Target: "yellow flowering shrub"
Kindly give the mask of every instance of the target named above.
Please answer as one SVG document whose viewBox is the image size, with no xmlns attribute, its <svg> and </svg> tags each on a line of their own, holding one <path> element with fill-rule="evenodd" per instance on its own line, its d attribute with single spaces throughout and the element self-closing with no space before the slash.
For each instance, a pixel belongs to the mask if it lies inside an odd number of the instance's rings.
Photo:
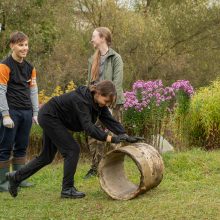
<svg viewBox="0 0 220 220">
<path fill-rule="evenodd" d="M 61 87 L 59 86 L 58 85 L 50 95 L 46 94 L 46 91 L 44 89 L 40 91 L 38 97 L 39 97 L 39 101 L 40 105 L 41 105 L 49 101 L 52 97 L 62 95 L 63 93 L 67 93 L 76 89 L 76 86 L 74 82 L 72 81 L 70 81 L 66 87 L 67 88 L 63 91 Z"/>
</svg>

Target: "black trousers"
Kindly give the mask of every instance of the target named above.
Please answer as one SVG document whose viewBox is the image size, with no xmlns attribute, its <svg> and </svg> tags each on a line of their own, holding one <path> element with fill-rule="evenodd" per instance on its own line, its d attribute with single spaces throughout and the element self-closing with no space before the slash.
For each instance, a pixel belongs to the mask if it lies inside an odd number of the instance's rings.
<svg viewBox="0 0 220 220">
<path fill-rule="evenodd" d="M 52 162 L 58 150 L 61 154 L 64 159 L 64 171 L 62 187 L 64 189 L 74 186 L 74 176 L 79 158 L 80 148 L 79 144 L 74 140 L 71 134 L 68 130 L 63 124 L 60 120 L 56 113 L 53 109 L 53 106 L 48 103 L 42 107 L 39 113 L 38 119 L 39 123 L 43 130 L 43 146 L 42 151 L 39 156 L 31 161 L 18 171 L 15 175 L 16 181 L 20 182 L 26 179 L 31 176 L 39 170 Z"/>
</svg>

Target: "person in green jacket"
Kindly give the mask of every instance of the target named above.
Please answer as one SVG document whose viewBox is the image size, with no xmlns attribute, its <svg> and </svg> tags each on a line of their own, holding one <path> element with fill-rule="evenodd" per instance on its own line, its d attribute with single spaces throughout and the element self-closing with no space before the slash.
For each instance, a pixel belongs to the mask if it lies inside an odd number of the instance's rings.
<svg viewBox="0 0 220 220">
<path fill-rule="evenodd" d="M 95 84 L 103 80 L 108 80 L 112 81 L 116 88 L 117 94 L 117 98 L 115 106 L 111 109 L 110 109 L 114 118 L 121 123 L 122 121 L 122 109 L 124 101 L 123 90 L 123 62 L 121 56 L 115 51 L 111 47 L 112 35 L 110 30 L 106 27 L 97 27 L 93 32 L 91 42 L 96 50 L 92 57 L 89 58 L 88 63 L 88 84 L 91 85 Z M 103 150 L 104 148 L 102 147 L 103 143 L 93 139 L 89 138 L 88 140 L 88 144 L 92 157 L 92 164 L 90 170 L 86 173 L 85 179 L 89 178 L 89 177 L 97 175 L 97 171 L 98 165 L 104 154 Z M 104 126 L 102 125 L 100 121 L 97 121 L 96 125 L 105 130 Z"/>
</svg>

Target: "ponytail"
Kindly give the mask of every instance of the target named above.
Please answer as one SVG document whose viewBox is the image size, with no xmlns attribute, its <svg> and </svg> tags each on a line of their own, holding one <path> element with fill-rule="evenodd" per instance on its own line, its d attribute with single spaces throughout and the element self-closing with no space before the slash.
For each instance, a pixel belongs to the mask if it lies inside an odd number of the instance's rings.
<svg viewBox="0 0 220 220">
<path fill-rule="evenodd" d="M 98 80 L 99 76 L 99 66 L 101 54 L 99 50 L 97 49 L 94 55 L 93 60 L 91 71 L 91 81 L 94 81 Z"/>
</svg>

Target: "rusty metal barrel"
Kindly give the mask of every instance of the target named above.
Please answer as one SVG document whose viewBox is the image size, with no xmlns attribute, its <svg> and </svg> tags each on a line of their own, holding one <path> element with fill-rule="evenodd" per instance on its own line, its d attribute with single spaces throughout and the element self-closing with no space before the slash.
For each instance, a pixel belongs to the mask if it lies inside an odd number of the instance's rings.
<svg viewBox="0 0 220 220">
<path fill-rule="evenodd" d="M 164 166 L 162 158 L 158 152 L 155 148 L 145 143 L 135 143 L 111 151 L 107 153 L 105 157 L 100 161 L 99 168 L 99 179 L 101 187 L 111 198 L 119 200 L 127 200 L 132 199 L 159 185 L 163 178 Z M 125 155 L 131 158 L 137 167 L 140 173 L 140 184 L 135 184 L 125 175 L 124 165 Z"/>
</svg>

